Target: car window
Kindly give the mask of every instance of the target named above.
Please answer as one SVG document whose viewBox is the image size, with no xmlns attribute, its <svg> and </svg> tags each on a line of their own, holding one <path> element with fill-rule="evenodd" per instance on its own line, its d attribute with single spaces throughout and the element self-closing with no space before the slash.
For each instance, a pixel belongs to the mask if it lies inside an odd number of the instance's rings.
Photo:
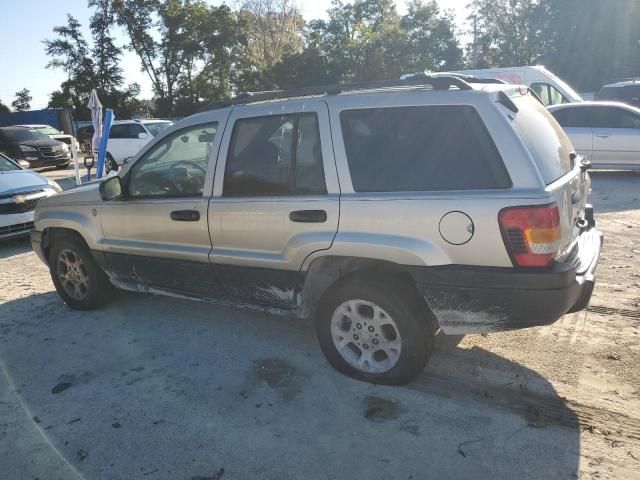
<svg viewBox="0 0 640 480">
<path fill-rule="evenodd" d="M 603 100 L 618 100 L 620 97 L 621 89 L 616 87 L 603 87 L 598 92 L 595 97 L 596 99 Z"/>
<path fill-rule="evenodd" d="M 547 106 L 565 103 L 569 103 L 562 93 L 552 85 L 547 83 L 532 83 L 530 88 L 539 96 L 545 106 Z"/>
<path fill-rule="evenodd" d="M 145 122 L 144 125 L 154 137 L 156 136 L 162 131 L 173 124 L 173 122 Z"/>
<path fill-rule="evenodd" d="M 548 110 L 530 95 L 523 95 L 512 99 L 518 109 L 513 120 L 513 127 L 522 139 L 533 158 L 545 183 L 550 184 L 572 170 L 572 156 L 574 149 L 569 139 L 558 122 L 554 121 Z"/>
<path fill-rule="evenodd" d="M 217 122 L 189 127 L 178 131 L 162 140 L 146 153 L 132 166 L 128 180 L 128 193 L 130 197 L 149 196 L 200 196 L 203 190 L 208 162 L 217 129 Z"/>
<path fill-rule="evenodd" d="M 510 188 L 511 181 L 494 143 L 477 111 L 472 106 L 427 106 L 421 107 L 377 108 L 342 111 L 340 116 L 346 154 L 354 190 L 359 192 L 426 191 L 488 189 Z"/>
<path fill-rule="evenodd" d="M 623 88 L 622 98 L 626 101 L 628 101 L 636 103 L 640 102 L 640 85 L 628 85 Z"/>
<path fill-rule="evenodd" d="M 109 136 L 110 139 L 123 139 L 130 138 L 129 128 L 129 124 L 116 124 L 111 126 Z"/>
<path fill-rule="evenodd" d="M 27 128 L 10 128 L 2 131 L 2 135 L 6 141 L 11 142 L 19 142 L 37 140 L 49 140 L 49 137 L 38 131 Z"/>
<path fill-rule="evenodd" d="M 36 130 L 46 135 L 59 135 L 61 131 L 59 131 L 54 128 L 50 126 L 45 126 L 41 127 L 36 127 L 31 129 Z"/>
<path fill-rule="evenodd" d="M 561 126 L 567 128 L 590 128 L 594 126 L 595 118 L 594 108 L 590 107 L 576 106 L 578 107 L 572 107 L 562 108 L 554 111 L 551 113 Z"/>
<path fill-rule="evenodd" d="M 136 139 L 138 139 L 140 133 L 147 133 L 145 129 L 144 129 L 142 125 L 136 123 L 128 124 L 129 128 L 129 138 Z"/>
<path fill-rule="evenodd" d="M 623 108 L 611 107 L 597 107 L 597 113 L 596 126 L 599 128 L 623 128 L 636 129 L 640 128 L 640 116 Z"/>
<path fill-rule="evenodd" d="M 10 171 L 19 170 L 22 169 L 18 166 L 8 158 L 2 154 L 0 154 L 0 171 Z"/>
<path fill-rule="evenodd" d="M 326 190 L 317 115 L 312 113 L 269 116 L 238 120 L 235 124 L 229 150 L 224 181 L 223 196 L 267 196 L 324 194 Z"/>
</svg>

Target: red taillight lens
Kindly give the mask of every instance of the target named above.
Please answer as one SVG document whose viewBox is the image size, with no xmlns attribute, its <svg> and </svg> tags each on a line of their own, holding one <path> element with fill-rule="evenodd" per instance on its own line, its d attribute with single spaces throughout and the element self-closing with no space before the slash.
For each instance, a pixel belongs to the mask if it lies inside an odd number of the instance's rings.
<svg viewBox="0 0 640 480">
<path fill-rule="evenodd" d="M 559 212 L 556 203 L 542 206 L 508 207 L 499 212 L 499 221 L 505 245 L 515 265 L 522 267 L 545 267 L 551 264 L 561 247 L 561 233 Z"/>
</svg>

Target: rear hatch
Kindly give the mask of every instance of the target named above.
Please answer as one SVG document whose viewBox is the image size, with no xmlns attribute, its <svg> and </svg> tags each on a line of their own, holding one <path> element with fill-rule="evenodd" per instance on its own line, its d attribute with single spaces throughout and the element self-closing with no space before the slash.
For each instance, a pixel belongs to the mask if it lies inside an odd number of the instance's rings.
<svg viewBox="0 0 640 480">
<path fill-rule="evenodd" d="M 561 238 L 558 247 L 558 260 L 562 261 L 571 254 L 578 242 L 578 238 L 585 225 L 585 208 L 590 187 L 590 179 L 583 165 L 583 159 L 575 154 L 575 150 L 562 128 L 542 104 L 531 95 L 527 94 L 511 98 L 518 110 L 513 121 L 513 126 L 526 145 L 546 185 L 546 190 L 554 196 L 560 215 Z"/>
</svg>

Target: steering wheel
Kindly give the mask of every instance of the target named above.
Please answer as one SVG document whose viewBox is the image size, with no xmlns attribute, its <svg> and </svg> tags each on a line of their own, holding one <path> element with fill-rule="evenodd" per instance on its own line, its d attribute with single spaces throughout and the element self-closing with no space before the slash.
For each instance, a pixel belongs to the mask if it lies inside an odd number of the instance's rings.
<svg viewBox="0 0 640 480">
<path fill-rule="evenodd" d="M 183 193 L 184 187 L 181 182 L 184 178 L 179 179 L 176 175 L 176 169 L 181 165 L 187 165 L 193 167 L 198 170 L 202 172 L 203 176 L 206 174 L 206 170 L 203 167 L 192 161 L 183 160 L 175 163 L 170 167 L 170 178 L 175 188 L 181 193 Z M 187 173 L 188 177 L 191 176 Z"/>
</svg>

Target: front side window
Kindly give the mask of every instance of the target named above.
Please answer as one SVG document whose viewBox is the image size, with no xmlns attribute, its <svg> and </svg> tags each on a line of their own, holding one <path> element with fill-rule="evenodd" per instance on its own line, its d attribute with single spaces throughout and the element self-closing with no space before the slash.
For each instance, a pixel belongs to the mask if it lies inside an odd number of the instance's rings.
<svg viewBox="0 0 640 480">
<path fill-rule="evenodd" d="M 599 128 L 617 128 L 636 129 L 640 128 L 640 116 L 622 108 L 610 107 L 600 107 L 596 110 L 598 111 L 596 126 Z"/>
<path fill-rule="evenodd" d="M 552 85 L 547 83 L 532 83 L 531 88 L 540 98 L 545 106 L 547 106 L 565 103 L 569 103 L 562 93 Z"/>
<path fill-rule="evenodd" d="M 110 139 L 123 139 L 130 138 L 129 128 L 129 124 L 117 124 L 111 126 L 109 136 Z"/>
<path fill-rule="evenodd" d="M 345 148 L 354 190 L 358 192 L 432 191 L 510 188 L 511 182 L 503 162 L 491 137 L 477 111 L 472 106 L 449 105 L 441 106 L 378 108 L 343 111 L 340 116 Z"/>
<path fill-rule="evenodd" d="M 155 137 L 156 136 L 163 130 L 172 125 L 173 125 L 173 122 L 145 122 L 144 125 L 148 130 L 151 134 L 151 135 Z"/>
<path fill-rule="evenodd" d="M 223 196 L 279 196 L 324 194 L 326 190 L 317 115 L 313 113 L 302 113 L 249 118 L 236 121 L 233 132 L 227 160 L 223 191 Z"/>
<path fill-rule="evenodd" d="M 158 143 L 135 163 L 130 171 L 128 185 L 128 193 L 130 197 L 149 196 L 200 196 L 203 190 L 207 168 L 217 128 L 217 122 L 188 127 L 175 132 Z"/>
</svg>

